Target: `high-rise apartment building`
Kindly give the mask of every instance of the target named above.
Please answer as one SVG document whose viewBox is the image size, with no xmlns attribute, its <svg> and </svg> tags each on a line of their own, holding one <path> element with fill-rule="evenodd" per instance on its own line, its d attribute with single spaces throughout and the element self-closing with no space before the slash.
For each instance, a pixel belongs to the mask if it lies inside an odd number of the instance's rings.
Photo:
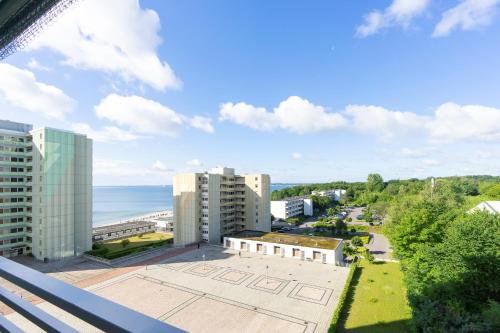
<svg viewBox="0 0 500 333">
<path fill-rule="evenodd" d="M 58 259 L 81 254 L 91 248 L 92 242 L 92 141 L 84 135 L 66 131 L 47 128 L 33 130 L 31 125 L 0 120 L 0 254 L 7 257 L 22 254 L 31 254 L 38 259 Z"/>
<path fill-rule="evenodd" d="M 217 167 L 210 173 L 184 173 L 175 175 L 173 183 L 174 201 L 174 243 L 181 246 L 202 241 L 213 243 L 221 243 L 224 236 L 243 230 L 271 231 L 270 204 L 270 176 L 265 174 L 243 175 L 236 175 L 233 168 Z"/>
</svg>

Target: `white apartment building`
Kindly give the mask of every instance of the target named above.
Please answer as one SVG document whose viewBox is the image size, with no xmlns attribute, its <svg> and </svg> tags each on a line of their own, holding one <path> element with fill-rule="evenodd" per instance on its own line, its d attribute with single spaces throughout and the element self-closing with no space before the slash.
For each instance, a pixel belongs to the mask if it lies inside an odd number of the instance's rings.
<svg viewBox="0 0 500 333">
<path fill-rule="evenodd" d="M 331 198 L 336 201 L 338 201 L 345 195 L 346 191 L 347 190 L 341 189 L 331 189 L 333 190 L 316 191 L 312 191 L 311 195 L 323 196 L 327 196 Z"/>
<path fill-rule="evenodd" d="M 184 173 L 175 175 L 173 183 L 174 203 L 174 244 L 182 246 L 203 241 L 218 244 L 222 243 L 223 237 L 242 230 L 271 231 L 270 206 L 270 176 L 265 174 L 236 175 L 234 169 L 223 167 L 213 168 L 210 173 Z"/>
<path fill-rule="evenodd" d="M 84 135 L 48 128 L 32 129 L 32 125 L 0 120 L 0 254 L 7 257 L 31 253 L 36 259 L 57 259 L 81 254 L 92 248 L 92 141 Z"/>
<path fill-rule="evenodd" d="M 281 200 L 271 201 L 271 213 L 275 218 L 280 219 L 286 219 L 291 217 L 300 216 L 313 216 L 313 203 L 311 198 L 305 197 L 292 197 L 284 199 Z"/>
</svg>

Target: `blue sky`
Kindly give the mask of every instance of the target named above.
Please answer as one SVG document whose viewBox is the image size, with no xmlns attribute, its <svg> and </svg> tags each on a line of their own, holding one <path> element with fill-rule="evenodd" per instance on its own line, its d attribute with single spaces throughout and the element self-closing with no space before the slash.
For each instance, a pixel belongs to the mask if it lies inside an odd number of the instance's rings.
<svg viewBox="0 0 500 333">
<path fill-rule="evenodd" d="M 498 174 L 500 163 L 500 0 L 274 1 L 186 1 L 82 0 L 41 33 L 26 49 L 9 57 L 0 66 L 0 118 L 83 132 L 94 138 L 94 184 L 100 185 L 170 184 L 175 172 L 205 170 L 217 165 L 233 166 L 241 173 L 254 172 L 270 173 L 273 182 L 307 182 L 341 180 L 364 180 L 369 172 L 380 172 L 385 179 L 472 174 Z"/>
</svg>

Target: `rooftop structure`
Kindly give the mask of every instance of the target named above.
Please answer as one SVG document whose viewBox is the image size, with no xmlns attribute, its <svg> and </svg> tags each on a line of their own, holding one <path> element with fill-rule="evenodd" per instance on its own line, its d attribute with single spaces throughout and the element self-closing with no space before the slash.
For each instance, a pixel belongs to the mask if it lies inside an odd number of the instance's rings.
<svg viewBox="0 0 500 333">
<path fill-rule="evenodd" d="M 336 249 L 342 241 L 341 239 L 326 237 L 310 236 L 280 233 L 268 232 L 263 232 L 246 230 L 233 235 L 231 236 L 234 238 L 239 238 L 259 241 L 271 243 L 277 243 L 281 244 L 294 245 L 324 249 L 330 249 L 328 250 Z"/>
<path fill-rule="evenodd" d="M 54 18 L 77 0 L 0 0 L 0 60 L 22 48 L 46 25 Z"/>
<path fill-rule="evenodd" d="M 470 211 L 485 211 L 494 214 L 499 214 L 500 212 L 500 201 L 483 201 L 476 206 Z"/>
</svg>

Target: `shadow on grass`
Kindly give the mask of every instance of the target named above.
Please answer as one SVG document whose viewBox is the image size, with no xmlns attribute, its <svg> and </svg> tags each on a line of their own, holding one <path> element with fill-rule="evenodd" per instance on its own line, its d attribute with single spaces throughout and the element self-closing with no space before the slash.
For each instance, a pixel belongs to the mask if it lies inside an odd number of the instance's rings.
<svg viewBox="0 0 500 333">
<path fill-rule="evenodd" d="M 347 329 L 343 328 L 343 327 L 338 330 L 338 332 L 353 333 L 400 333 L 409 332 L 409 320 L 398 320 L 400 321 L 386 322 L 382 322 L 371 325 L 363 326 Z"/>
<path fill-rule="evenodd" d="M 354 273 L 345 301 L 338 328 L 336 332 L 343 333 L 389 333 L 393 332 L 396 333 L 409 332 L 409 320 L 403 320 L 388 322 L 381 321 L 371 325 L 362 326 L 351 328 L 345 328 L 346 322 L 352 308 L 354 301 L 354 294 L 360 283 L 360 279 L 364 268 L 363 266 L 359 266 Z M 385 265 L 385 262 L 374 262 L 370 265 Z"/>
</svg>

